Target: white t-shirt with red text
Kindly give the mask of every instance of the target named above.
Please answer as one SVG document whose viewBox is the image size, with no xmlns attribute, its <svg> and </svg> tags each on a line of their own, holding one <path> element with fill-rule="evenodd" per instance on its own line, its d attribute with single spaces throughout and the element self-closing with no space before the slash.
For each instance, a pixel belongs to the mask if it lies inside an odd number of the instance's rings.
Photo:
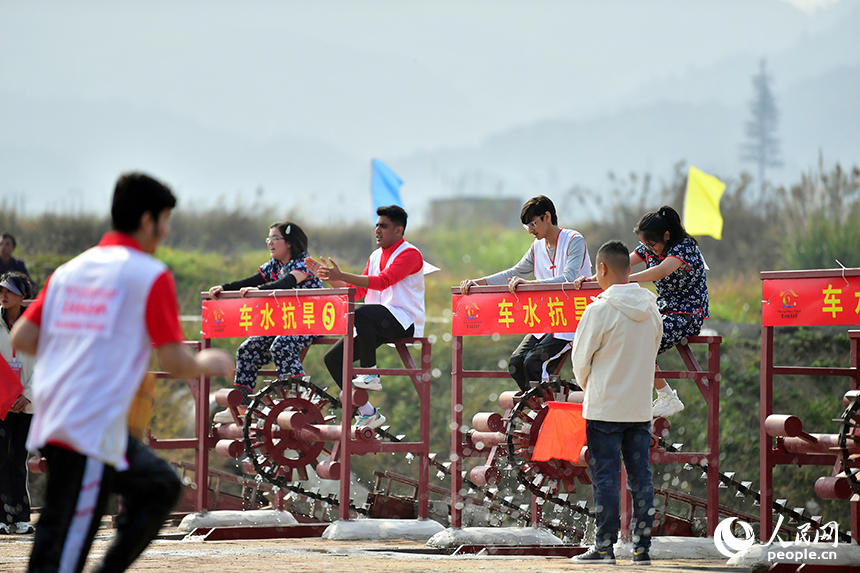
<svg viewBox="0 0 860 573">
<path fill-rule="evenodd" d="M 144 252 L 131 236 L 112 231 L 105 235 L 100 243 L 57 269 L 36 300 L 22 316 L 40 327 L 35 369 L 33 376 L 33 397 L 36 412 L 31 427 L 27 446 L 31 451 L 51 443 L 97 459 L 122 471 L 128 467 L 125 455 L 128 436 L 128 414 L 131 403 L 147 369 L 152 348 L 183 340 L 173 278 L 165 264 Z"/>
</svg>

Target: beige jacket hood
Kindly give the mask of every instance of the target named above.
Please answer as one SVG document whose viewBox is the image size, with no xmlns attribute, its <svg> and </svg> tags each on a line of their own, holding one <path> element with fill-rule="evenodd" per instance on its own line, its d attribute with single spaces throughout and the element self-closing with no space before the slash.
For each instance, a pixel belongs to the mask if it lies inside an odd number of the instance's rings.
<svg viewBox="0 0 860 573">
<path fill-rule="evenodd" d="M 656 304 L 656 295 L 635 283 L 612 285 L 588 305 L 579 324 L 573 346 L 573 367 L 576 380 L 585 391 L 582 414 L 586 419 L 614 422 L 639 422 L 650 421 L 655 362 L 662 336 L 662 319 Z"/>
</svg>

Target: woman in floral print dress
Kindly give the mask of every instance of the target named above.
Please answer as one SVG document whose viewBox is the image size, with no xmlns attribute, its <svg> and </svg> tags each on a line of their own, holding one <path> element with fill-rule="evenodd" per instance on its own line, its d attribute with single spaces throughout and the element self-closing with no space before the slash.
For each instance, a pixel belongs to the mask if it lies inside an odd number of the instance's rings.
<svg viewBox="0 0 860 573">
<path fill-rule="evenodd" d="M 657 211 L 645 213 L 634 230 L 640 238 L 640 246 L 630 253 L 631 268 L 644 262 L 647 269 L 629 275 L 630 282 L 641 282 L 652 281 L 655 285 L 658 295 L 657 303 L 663 319 L 663 335 L 658 355 L 670 349 L 687 337 L 698 335 L 705 319 L 709 317 L 709 310 L 706 274 L 707 267 L 696 240 L 687 233 L 682 224 L 679 215 L 672 207 L 664 206 Z M 653 404 L 652 413 L 654 417 L 668 417 L 683 410 L 685 406 L 663 378 L 655 378 L 656 399 Z M 595 276 L 578 278 L 574 283 L 575 288 L 580 288 L 582 283 L 596 281 Z"/>
<path fill-rule="evenodd" d="M 250 290 L 270 290 L 300 288 L 322 288 L 322 281 L 307 270 L 304 262 L 307 257 L 307 236 L 296 223 L 284 222 L 271 225 L 266 243 L 272 258 L 258 268 L 258 272 L 245 279 L 212 287 L 209 292 L 214 299 L 223 291 L 240 291 L 242 297 Z M 240 345 L 237 352 L 234 386 L 244 394 L 243 406 L 250 404 L 250 396 L 255 390 L 259 370 L 267 363 L 273 362 L 281 380 L 305 374 L 300 359 L 302 351 L 312 343 L 317 336 L 311 335 L 282 335 L 278 336 L 252 336 Z M 214 421 L 219 424 L 233 421 L 229 409 L 215 414 Z"/>
<path fill-rule="evenodd" d="M 664 206 L 657 211 L 646 213 L 634 230 L 640 238 L 640 245 L 630 255 L 631 268 L 644 262 L 647 268 L 630 275 L 630 282 L 653 281 L 658 294 L 657 304 L 663 318 L 663 336 L 658 354 L 662 354 L 688 337 L 698 335 L 705 319 L 709 317 L 709 309 L 705 262 L 696 240 L 687 233 L 683 226 L 679 215 L 672 207 Z M 684 405 L 663 378 L 655 378 L 657 397 L 653 405 L 653 416 L 658 417 L 667 417 L 684 410 Z"/>
</svg>

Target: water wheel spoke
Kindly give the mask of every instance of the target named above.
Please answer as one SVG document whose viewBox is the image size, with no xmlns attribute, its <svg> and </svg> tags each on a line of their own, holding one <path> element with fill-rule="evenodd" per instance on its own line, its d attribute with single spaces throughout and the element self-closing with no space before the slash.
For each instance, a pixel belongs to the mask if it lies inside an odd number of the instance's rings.
<svg viewBox="0 0 860 573">
<path fill-rule="evenodd" d="M 516 418 L 523 422 L 529 422 L 532 420 L 531 419 L 526 412 L 519 411 L 515 413 Z"/>
</svg>

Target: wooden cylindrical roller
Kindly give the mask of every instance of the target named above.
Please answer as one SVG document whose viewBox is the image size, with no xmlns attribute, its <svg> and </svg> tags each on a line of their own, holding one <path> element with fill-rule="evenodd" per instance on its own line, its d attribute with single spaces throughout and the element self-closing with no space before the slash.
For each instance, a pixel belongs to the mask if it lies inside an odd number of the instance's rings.
<svg viewBox="0 0 860 573">
<path fill-rule="evenodd" d="M 368 403 L 369 399 L 368 391 L 366 389 L 353 387 L 352 393 L 353 405 L 355 407 L 360 407 Z M 343 402 L 344 398 L 343 390 L 342 389 L 339 395 L 341 402 Z"/>
<path fill-rule="evenodd" d="M 505 442 L 505 434 L 501 432 L 481 432 L 474 430 L 470 430 L 467 435 L 476 450 L 488 449 L 492 447 Z"/>
<path fill-rule="evenodd" d="M 222 457 L 229 458 L 241 458 L 244 454 L 244 445 L 242 441 L 236 440 L 222 439 L 217 442 L 215 448 L 217 454 Z"/>
<path fill-rule="evenodd" d="M 501 471 L 497 468 L 493 466 L 477 466 L 470 471 L 470 478 L 472 482 L 481 487 L 498 485 L 501 480 Z"/>
<path fill-rule="evenodd" d="M 47 473 L 48 469 L 46 460 L 40 456 L 35 456 L 28 458 L 27 463 L 28 470 L 32 473 Z"/>
<path fill-rule="evenodd" d="M 828 500 L 843 499 L 848 499 L 852 496 L 853 492 L 851 485 L 847 478 L 843 477 L 828 476 L 818 478 L 815 483 L 814 488 L 816 494 L 822 499 Z"/>
<path fill-rule="evenodd" d="M 518 400 L 519 399 L 514 398 L 522 393 L 519 391 L 507 391 L 501 393 L 498 399 L 498 403 L 503 410 L 510 410 L 514 407 Z"/>
<path fill-rule="evenodd" d="M 238 407 L 241 403 L 244 397 L 240 390 L 233 388 L 222 388 L 217 391 L 215 395 L 215 400 L 218 405 L 227 408 L 231 406 Z"/>
<path fill-rule="evenodd" d="M 303 428 L 308 424 L 307 416 L 302 412 L 290 410 L 285 410 L 279 414 L 277 418 L 278 424 L 281 428 L 291 430 L 298 430 Z"/>
<path fill-rule="evenodd" d="M 472 425 L 474 429 L 480 432 L 498 432 L 504 430 L 504 423 L 501 414 L 493 412 L 479 412 L 474 415 L 472 421 Z"/>
<path fill-rule="evenodd" d="M 340 476 L 341 465 L 339 461 L 325 460 L 318 463 L 316 467 L 316 474 L 322 479 L 335 480 L 339 480 Z"/>
<path fill-rule="evenodd" d="M 795 437 L 799 435 L 803 432 L 803 425 L 801 420 L 796 416 L 790 415 L 774 414 L 767 417 L 765 421 L 765 429 L 768 435 L 775 437 Z"/>
</svg>

